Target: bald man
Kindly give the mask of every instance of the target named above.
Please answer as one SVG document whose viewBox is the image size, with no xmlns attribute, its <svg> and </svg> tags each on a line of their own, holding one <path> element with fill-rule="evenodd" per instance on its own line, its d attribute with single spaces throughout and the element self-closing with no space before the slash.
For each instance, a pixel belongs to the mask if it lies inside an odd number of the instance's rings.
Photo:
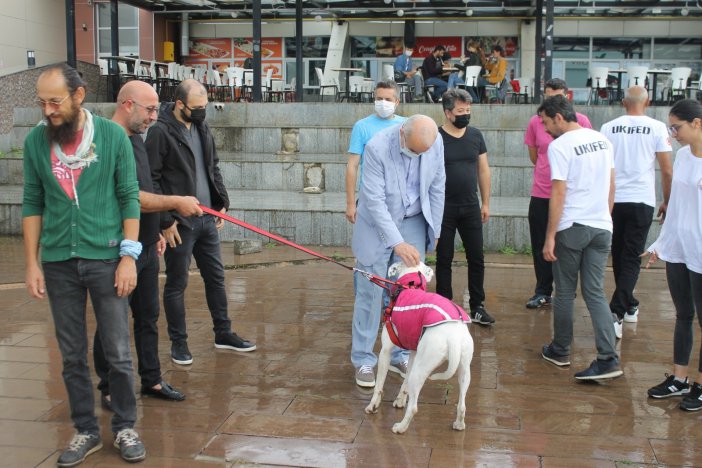
<svg viewBox="0 0 702 468">
<path fill-rule="evenodd" d="M 357 261 L 356 267 L 385 278 L 390 264 L 400 261 L 411 267 L 424 260 L 426 251 L 434 249 L 440 234 L 444 205 L 445 184 L 444 153 L 443 141 L 433 120 L 425 115 L 414 115 L 402 124 L 382 130 L 367 143 L 364 152 L 364 182 L 360 190 L 356 221 L 353 233 L 352 248 Z M 375 384 L 374 368 L 378 362 L 373 350 L 379 328 L 383 290 L 355 272 L 357 288 L 353 315 L 351 360 L 356 370 L 355 377 L 357 385 L 372 388 Z M 404 377 L 407 369 L 408 351 L 395 348 L 392 353 L 390 369 Z"/>
<path fill-rule="evenodd" d="M 162 106 L 158 120 L 147 134 L 146 145 L 155 193 L 165 195 L 195 196 L 201 204 L 224 213 L 229 208 L 229 199 L 220 170 L 213 136 L 205 120 L 208 101 L 206 88 L 196 80 L 189 79 L 181 82 L 175 91 L 175 102 Z M 219 231 L 224 221 L 209 214 L 201 216 L 184 216 L 171 210 L 160 213 L 160 227 L 167 243 L 165 254 L 166 276 L 163 299 L 171 343 L 171 360 L 178 365 L 191 365 L 194 360 L 187 344 L 186 317 L 184 296 L 188 281 L 191 259 L 194 254 L 204 284 L 207 303 L 213 322 L 215 348 L 244 352 L 255 351 L 256 345 L 232 332 L 224 281 L 224 269 L 221 257 Z"/>
<path fill-rule="evenodd" d="M 138 359 L 138 370 L 141 381 L 141 394 L 172 401 L 183 401 L 185 396 L 162 379 L 158 354 L 158 328 L 159 304 L 158 289 L 159 257 L 165 249 L 165 240 L 160 234 L 158 213 L 162 211 L 175 210 L 183 216 L 200 216 L 202 212 L 195 197 L 187 196 L 166 196 L 154 194 L 147 154 L 142 136 L 158 117 L 159 103 L 158 96 L 152 86 L 142 81 L 135 80 L 126 83 L 121 89 L 117 98 L 117 107 L 111 121 L 120 125 L 126 132 L 131 142 L 136 164 L 141 210 L 139 237 L 143 250 L 136 263 L 137 275 L 137 285 L 130 297 L 130 306 L 132 311 L 134 340 Z M 102 396 L 101 400 L 104 407 L 111 410 L 111 401 L 108 377 L 109 367 L 103 351 L 99 334 L 96 330 L 93 354 L 96 372 L 100 380 L 98 387 Z"/>
<path fill-rule="evenodd" d="M 602 125 L 601 132 L 613 143 L 615 167 L 615 195 L 612 213 L 613 229 L 611 250 L 615 289 L 610 304 L 616 337 L 621 339 L 623 335 L 623 322 L 638 322 L 639 302 L 633 294 L 640 270 L 640 255 L 644 251 L 646 238 L 653 219 L 656 202 L 655 183 L 655 164 L 657 160 L 661 173 L 662 200 L 657 213 L 663 223 L 671 190 L 672 178 L 672 148 L 670 138 L 665 124 L 644 114 L 648 105 L 648 91 L 639 85 L 628 88 L 622 102 L 627 114 Z"/>
</svg>

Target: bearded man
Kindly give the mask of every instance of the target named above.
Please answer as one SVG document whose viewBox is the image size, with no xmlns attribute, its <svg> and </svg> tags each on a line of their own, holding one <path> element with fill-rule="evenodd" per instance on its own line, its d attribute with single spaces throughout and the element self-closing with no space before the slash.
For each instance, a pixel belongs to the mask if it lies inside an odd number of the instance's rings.
<svg viewBox="0 0 702 468">
<path fill-rule="evenodd" d="M 128 314 L 128 296 L 137 283 L 135 263 L 142 249 L 138 240 L 140 205 L 134 158 L 131 145 L 123 129 L 109 120 L 93 115 L 81 106 L 86 94 L 86 85 L 76 70 L 64 64 L 46 68 L 37 81 L 37 103 L 43 109 L 44 121 L 30 132 L 24 143 L 24 177 L 23 222 L 26 268 L 26 284 L 32 298 L 43 299 L 47 293 L 63 364 L 63 377 L 76 434 L 57 461 L 57 466 L 74 466 L 102 447 L 98 423 L 94 411 L 94 399 L 90 374 L 87 363 L 86 300 L 89 292 L 106 358 L 110 366 L 109 383 L 112 395 L 114 444 L 127 462 L 142 461 L 146 455 L 144 446 L 133 428 L 136 421 L 136 406 L 129 341 Z"/>
</svg>

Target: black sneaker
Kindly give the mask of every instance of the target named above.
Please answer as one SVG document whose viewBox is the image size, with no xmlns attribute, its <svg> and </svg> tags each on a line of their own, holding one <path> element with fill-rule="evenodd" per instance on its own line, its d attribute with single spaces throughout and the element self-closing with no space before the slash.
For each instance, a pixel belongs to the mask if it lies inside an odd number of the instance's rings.
<svg viewBox="0 0 702 468">
<path fill-rule="evenodd" d="M 127 428 L 119 431 L 115 436 L 114 447 L 120 450 L 120 454 L 124 460 L 131 463 L 140 461 L 146 459 L 146 451 L 143 443 L 140 439 L 136 431 L 131 428 Z"/>
<path fill-rule="evenodd" d="M 181 365 L 187 365 L 192 364 L 193 360 L 192 356 L 187 345 L 187 341 L 182 340 L 172 342 L 171 351 L 171 358 L 174 363 Z"/>
<path fill-rule="evenodd" d="M 623 375 L 623 371 L 621 369 L 619 361 L 616 357 L 609 360 L 602 360 L 598 359 L 593 361 L 592 362 L 589 368 L 575 374 L 575 379 L 582 380 L 598 380 L 615 378 Z"/>
<path fill-rule="evenodd" d="M 86 457 L 102 448 L 101 438 L 96 434 L 82 433 L 76 433 L 73 437 L 67 447 L 59 457 L 57 461 L 57 467 L 73 467 L 83 462 L 86 458 Z"/>
<path fill-rule="evenodd" d="M 491 325 L 495 323 L 495 319 L 487 312 L 483 306 L 479 306 L 471 310 L 470 315 L 471 320 L 479 324 L 484 325 Z"/>
<path fill-rule="evenodd" d="M 236 333 L 230 332 L 229 333 L 217 334 L 215 337 L 215 348 L 222 349 L 227 349 L 242 352 L 248 352 L 256 350 L 256 345 L 253 343 L 240 337 Z"/>
<path fill-rule="evenodd" d="M 535 309 L 551 305 L 552 301 L 552 297 L 550 296 L 537 294 L 530 298 L 526 303 L 526 307 L 530 309 Z"/>
<path fill-rule="evenodd" d="M 682 382 L 675 380 L 675 376 L 666 374 L 666 379 L 661 383 L 648 389 L 648 396 L 654 398 L 661 399 L 676 396 L 682 396 L 687 395 L 690 391 L 690 387 L 687 378 Z"/>
<path fill-rule="evenodd" d="M 542 351 L 542 358 L 556 365 L 561 367 L 570 365 L 569 355 L 560 356 L 554 352 L 552 344 L 548 344 L 543 346 Z"/>
<path fill-rule="evenodd" d="M 702 385 L 696 382 L 694 382 L 690 390 L 688 395 L 684 397 L 680 404 L 680 409 L 687 411 L 697 411 L 702 409 Z"/>
</svg>

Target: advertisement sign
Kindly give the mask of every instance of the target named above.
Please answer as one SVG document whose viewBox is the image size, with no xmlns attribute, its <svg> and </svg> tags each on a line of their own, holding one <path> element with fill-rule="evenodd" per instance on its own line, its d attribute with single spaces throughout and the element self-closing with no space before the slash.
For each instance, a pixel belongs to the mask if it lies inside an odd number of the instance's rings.
<svg viewBox="0 0 702 468">
<path fill-rule="evenodd" d="M 283 64 L 282 60 L 270 60 L 268 61 L 262 61 L 262 75 L 265 77 L 269 69 L 273 69 L 272 79 L 283 79 Z"/>
<path fill-rule="evenodd" d="M 224 59 L 232 57 L 232 44 L 231 39 L 198 39 L 190 41 L 190 58 L 213 59 Z"/>
<path fill-rule="evenodd" d="M 483 50 L 486 55 L 490 54 L 491 50 L 494 45 L 499 45 L 503 47 L 504 51 L 504 57 L 511 57 L 516 54 L 518 42 L 518 37 L 505 37 L 489 36 L 487 37 L 466 37 L 465 40 L 467 44 L 469 40 L 474 40 L 480 43 Z"/>
<path fill-rule="evenodd" d="M 451 56 L 455 58 L 462 56 L 461 45 L 461 37 L 417 37 L 413 57 L 416 58 L 424 58 L 431 54 L 436 45 L 443 45 Z"/>
<path fill-rule="evenodd" d="M 283 43 L 282 38 L 261 38 L 261 58 L 265 60 L 271 58 L 282 58 Z M 253 57 L 253 43 L 252 38 L 234 38 L 234 58 L 246 58 Z"/>
</svg>

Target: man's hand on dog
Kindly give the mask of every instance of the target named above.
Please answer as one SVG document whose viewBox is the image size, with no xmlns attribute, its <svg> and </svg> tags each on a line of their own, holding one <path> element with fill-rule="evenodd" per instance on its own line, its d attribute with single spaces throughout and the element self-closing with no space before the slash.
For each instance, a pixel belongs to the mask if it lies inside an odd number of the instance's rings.
<svg viewBox="0 0 702 468">
<path fill-rule="evenodd" d="M 395 254 L 399 256 L 402 260 L 405 265 L 409 267 L 413 267 L 418 265 L 421 259 L 418 251 L 415 247 L 408 243 L 402 242 L 394 247 Z"/>
</svg>

